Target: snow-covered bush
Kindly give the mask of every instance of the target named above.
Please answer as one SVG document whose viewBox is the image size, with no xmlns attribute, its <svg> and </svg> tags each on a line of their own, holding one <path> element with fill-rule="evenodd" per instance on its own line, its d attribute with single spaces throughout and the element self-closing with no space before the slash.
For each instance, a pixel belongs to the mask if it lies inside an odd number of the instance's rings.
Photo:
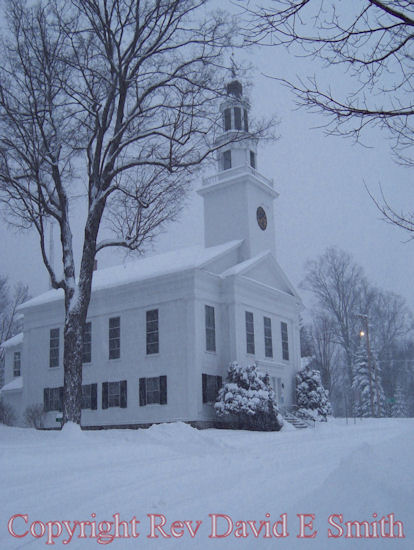
<svg viewBox="0 0 414 550">
<path fill-rule="evenodd" d="M 296 399 L 298 408 L 297 415 L 303 418 L 318 421 L 327 421 L 327 417 L 332 414 L 331 406 L 328 397 L 328 392 L 323 387 L 319 371 L 306 367 L 300 370 L 296 376 Z"/>
<path fill-rule="evenodd" d="M 44 408 L 43 404 L 34 404 L 29 406 L 25 409 L 24 416 L 25 424 L 30 427 L 38 429 L 44 427 L 44 419 L 45 415 Z"/>
<path fill-rule="evenodd" d="M 5 402 L 0 398 L 0 423 L 11 426 L 12 425 L 13 425 L 16 419 L 15 411 L 11 405 Z"/>
<path fill-rule="evenodd" d="M 229 417 L 239 429 L 246 429 L 264 431 L 279 431 L 283 424 L 283 419 L 279 414 L 273 389 L 270 384 L 269 376 L 259 372 L 255 364 L 243 367 L 234 361 L 229 367 L 225 384 L 220 390 L 215 407 L 217 415 L 221 417 Z"/>
</svg>

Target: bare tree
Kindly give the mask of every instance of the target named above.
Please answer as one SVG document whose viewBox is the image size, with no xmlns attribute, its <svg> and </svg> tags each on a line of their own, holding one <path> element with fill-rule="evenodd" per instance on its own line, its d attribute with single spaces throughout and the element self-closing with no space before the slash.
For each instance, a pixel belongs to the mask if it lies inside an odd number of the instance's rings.
<svg viewBox="0 0 414 550">
<path fill-rule="evenodd" d="M 349 254 L 336 248 L 328 248 L 325 253 L 316 260 L 308 261 L 305 267 L 306 275 L 301 287 L 312 292 L 316 301 L 317 310 L 331 318 L 331 330 L 330 339 L 341 346 L 345 354 L 347 369 L 347 377 L 350 384 L 352 380 L 352 366 L 357 344 L 356 339 L 358 328 L 355 322 L 355 314 L 358 310 L 360 305 L 360 291 L 364 276 L 361 268 L 355 264 Z"/>
<path fill-rule="evenodd" d="M 54 288 L 63 290 L 65 302 L 64 343 L 64 388 L 63 421 L 81 422 L 82 332 L 90 300 L 94 260 L 97 253 L 105 248 L 116 246 L 138 251 L 154 235 L 161 224 L 177 215 L 191 174 L 214 149 L 212 133 L 218 123 L 216 101 L 224 92 L 222 54 L 230 43 L 232 26 L 220 15 L 207 14 L 204 0 L 70 0 L 43 0 L 35 7 L 26 7 L 22 0 L 10 0 L 7 6 L 9 33 L 3 45 L 0 66 L 0 191 L 10 221 L 22 227 L 34 227 L 39 236 L 41 254 Z M 55 220 L 60 235 L 63 276 L 52 264 L 47 252 L 45 231 L 48 220 Z M 72 237 L 73 221 L 83 227 L 84 236 L 79 270 L 75 264 Z M 81 219 L 78 201 L 84 199 L 87 214 Z M 241 132 L 230 139 L 243 139 Z"/>
<path fill-rule="evenodd" d="M 320 371 L 323 385 L 331 393 L 336 381 L 335 377 L 338 369 L 338 364 L 339 357 L 337 341 L 335 335 L 335 329 L 334 322 L 330 316 L 323 312 L 318 312 L 313 315 L 311 331 L 314 356 Z"/>
</svg>

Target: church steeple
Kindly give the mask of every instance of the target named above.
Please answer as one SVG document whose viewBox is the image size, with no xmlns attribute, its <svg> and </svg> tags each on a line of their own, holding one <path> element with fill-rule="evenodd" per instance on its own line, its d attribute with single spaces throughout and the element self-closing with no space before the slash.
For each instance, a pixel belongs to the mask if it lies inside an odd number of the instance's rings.
<svg viewBox="0 0 414 550">
<path fill-rule="evenodd" d="M 250 105 L 243 93 L 243 86 L 232 70 L 233 78 L 226 86 L 226 95 L 220 107 L 221 119 L 221 131 L 216 139 L 217 153 L 217 174 L 203 179 L 203 187 L 198 191 L 204 201 L 205 246 L 208 247 L 234 240 L 242 240 L 243 244 L 240 251 L 240 260 L 248 259 L 268 249 L 275 255 L 275 237 L 273 203 L 278 194 L 273 188 L 273 182 L 260 174 L 257 169 L 257 139 L 249 130 L 249 117 Z"/>
</svg>

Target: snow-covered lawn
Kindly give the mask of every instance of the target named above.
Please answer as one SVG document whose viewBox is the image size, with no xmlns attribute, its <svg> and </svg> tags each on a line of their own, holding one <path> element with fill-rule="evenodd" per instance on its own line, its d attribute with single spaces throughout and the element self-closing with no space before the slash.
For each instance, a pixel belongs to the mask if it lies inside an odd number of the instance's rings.
<svg viewBox="0 0 414 550">
<path fill-rule="evenodd" d="M 0 550 L 46 547 L 48 531 L 57 535 L 61 527 L 63 533 L 54 539 L 56 548 L 71 538 L 67 531 L 73 529 L 72 538 L 64 547 L 77 549 L 102 547 L 97 541 L 100 521 L 114 521 L 114 515 L 119 514 L 119 520 L 127 522 L 129 538 L 100 538 L 112 548 L 179 549 L 243 549 L 270 548 L 297 549 L 414 548 L 414 419 L 365 420 L 347 424 L 341 419 L 306 430 L 284 430 L 278 433 L 262 433 L 216 430 L 198 431 L 184 424 L 158 425 L 146 430 L 115 430 L 88 432 L 66 429 L 62 432 L 43 432 L 0 426 L 0 463 L 1 511 Z M 384 539 L 328 538 L 328 527 L 337 536 L 340 528 L 327 525 L 331 514 L 343 514 L 342 524 L 337 516 L 332 521 L 345 527 L 345 521 L 373 521 L 380 531 L 380 519 L 385 516 L 384 531 L 389 532 L 389 514 L 403 523 L 405 538 Z M 209 514 L 225 514 L 234 522 L 233 531 L 225 538 L 211 538 L 212 520 Z M 313 526 L 318 532 L 314 539 L 299 539 L 299 514 L 316 514 Z M 276 538 L 271 528 L 285 513 L 288 536 Z M 150 538 L 151 520 L 158 525 L 164 515 L 166 522 L 161 530 L 171 538 L 164 538 L 160 529 L 154 531 L 158 538 Z M 225 534 L 231 520 L 217 517 L 217 535 Z M 243 534 L 242 526 L 235 521 L 257 521 L 253 526 L 245 523 L 247 537 L 236 537 L 235 533 Z M 253 534 L 264 520 L 270 523 L 270 538 L 265 538 L 267 523 L 263 524 L 258 538 Z M 18 514 L 11 526 L 15 533 L 25 537 L 13 538 L 8 531 L 9 519 Z M 83 522 L 85 538 L 79 538 L 82 528 L 74 521 Z M 134 517 L 137 522 L 135 528 L 138 538 L 132 538 Z M 37 539 L 29 532 L 41 535 L 44 524 L 45 534 Z M 113 535 L 116 526 L 107 525 Z M 121 525 L 119 535 L 125 534 Z M 398 535 L 398 524 L 393 531 Z"/>
</svg>

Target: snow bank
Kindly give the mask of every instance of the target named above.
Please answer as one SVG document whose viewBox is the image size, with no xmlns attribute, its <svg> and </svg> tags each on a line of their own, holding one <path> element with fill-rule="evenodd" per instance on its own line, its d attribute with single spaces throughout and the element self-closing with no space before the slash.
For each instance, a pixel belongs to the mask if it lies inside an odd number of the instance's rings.
<svg viewBox="0 0 414 550">
<path fill-rule="evenodd" d="M 75 423 L 71 422 L 67 422 L 60 431 L 61 437 L 64 437 L 67 441 L 71 440 L 71 441 L 75 440 L 84 441 L 86 436 L 79 425 Z"/>
<path fill-rule="evenodd" d="M 389 550 L 411 550 L 414 546 L 414 498 L 412 477 L 414 452 L 414 419 L 370 419 L 347 424 L 337 419 L 312 429 L 261 433 L 226 430 L 197 430 L 183 423 L 157 425 L 145 430 L 109 430 L 80 432 L 77 427 L 66 425 L 62 432 L 49 432 L 0 426 L 0 485 L 2 489 L 0 516 L 3 520 L 3 528 L 0 532 L 0 548 L 15 550 L 28 546 L 35 549 L 45 548 L 45 538 L 13 538 L 7 531 L 7 523 L 14 514 L 27 514 L 29 527 L 32 521 L 81 520 L 114 521 L 114 513 L 127 522 L 136 517 L 140 522 L 140 537 L 113 541 L 109 546 L 114 549 L 209 550 L 213 549 L 250 550 L 279 548 L 285 550 L 375 550 L 383 547 Z M 406 539 L 351 540 L 327 538 L 327 519 L 330 514 L 344 514 L 344 520 L 372 520 L 374 513 L 383 516 L 392 513 L 404 522 Z M 210 540 L 210 514 L 226 514 L 234 520 L 265 520 L 267 512 L 273 521 L 277 521 L 283 513 L 287 514 L 289 537 L 281 540 L 249 537 L 237 538 L 232 534 L 220 540 Z M 187 532 L 180 538 L 147 539 L 150 514 L 164 515 L 168 527 L 175 520 L 203 521 L 194 539 Z M 296 538 L 298 531 L 298 516 L 301 512 L 315 514 L 314 527 L 319 531 L 315 539 L 301 540 Z M 98 548 L 96 540 L 74 538 L 67 548 Z M 26 528 L 22 518 L 15 529 Z M 63 540 L 55 540 L 56 548 L 61 546 Z"/>
</svg>

